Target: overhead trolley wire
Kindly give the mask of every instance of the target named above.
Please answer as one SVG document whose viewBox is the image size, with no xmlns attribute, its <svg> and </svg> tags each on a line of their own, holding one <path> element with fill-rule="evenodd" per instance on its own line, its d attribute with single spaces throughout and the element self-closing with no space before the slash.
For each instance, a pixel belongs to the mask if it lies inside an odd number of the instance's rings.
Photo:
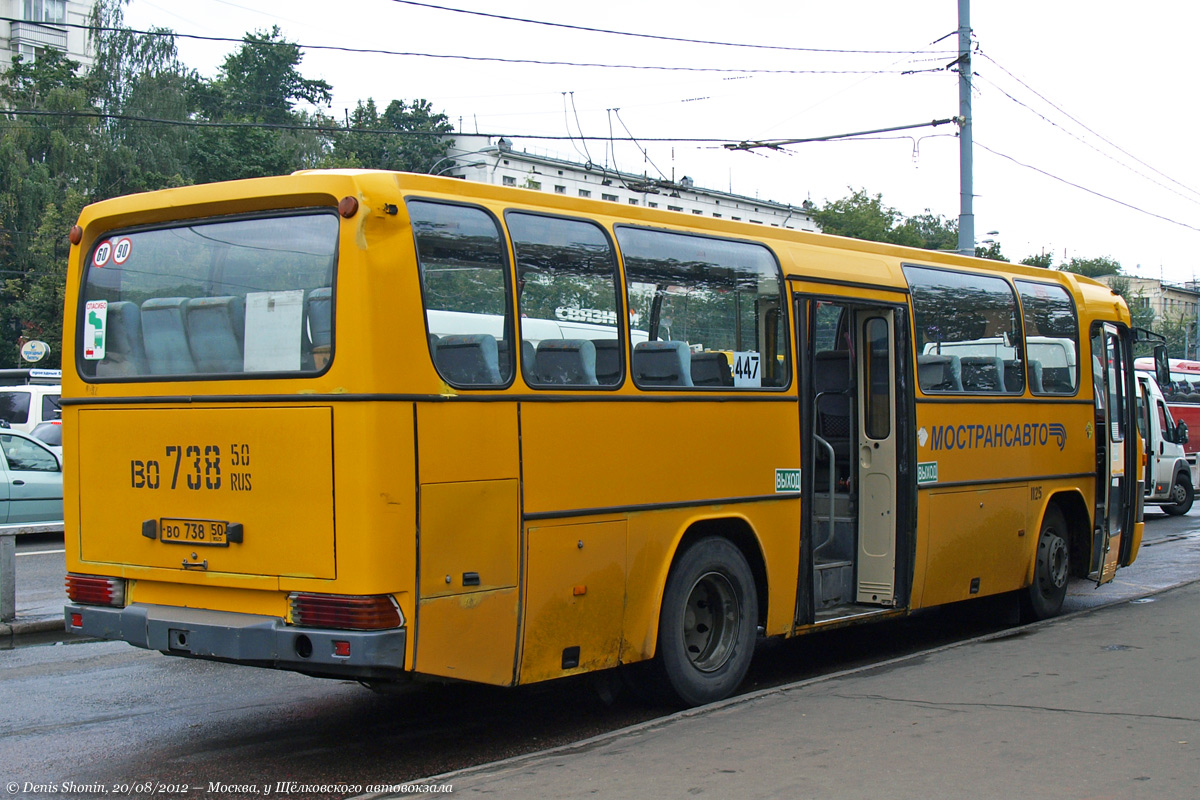
<svg viewBox="0 0 1200 800">
<path fill-rule="evenodd" d="M 853 54 L 884 55 L 899 54 L 914 55 L 941 52 L 949 53 L 958 51 L 902 50 L 881 50 L 818 48 L 729 42 L 658 35 L 553 22 L 444 6 L 412 0 L 392 0 L 394 3 L 493 19 L 585 32 L 596 33 L 679 43 L 752 49 L 833 54 Z"/>
<path fill-rule="evenodd" d="M 1135 211 L 1193 231 L 1200 232 L 1200 226 L 1190 224 L 1150 211 L 1066 179 L 1035 166 L 1023 162 L 1011 156 L 993 149 L 974 139 L 974 145 L 998 157 L 1009 161 L 1017 165 L 1033 171 L 1051 179 Z"/>
<path fill-rule="evenodd" d="M 707 67 L 667 65 L 617 64 L 512 58 L 390 50 L 381 48 L 358 48 L 346 46 L 313 44 L 180 33 L 168 29 L 144 30 L 106 26 L 96 26 L 78 23 L 55 23 L 59 26 L 106 32 L 124 32 L 142 36 L 173 37 L 193 40 L 242 44 L 253 46 L 295 47 L 311 51 L 330 51 L 360 54 L 426 58 L 463 61 L 565 67 L 730 74 L 817 75 L 887 74 L 904 75 L 905 70 L 854 69 L 838 69 L 830 70 Z M 15 22 L 24 21 L 14 17 L 0 16 L 0 21 Z"/>
<path fill-rule="evenodd" d="M 1111 147 L 1174 184 L 1194 194 L 1200 194 L 1200 192 L 1159 170 L 1121 147 L 1066 111 L 1025 82 L 985 52 L 979 50 L 978 55 L 982 56 L 1015 81 L 1058 112 Z"/>
</svg>

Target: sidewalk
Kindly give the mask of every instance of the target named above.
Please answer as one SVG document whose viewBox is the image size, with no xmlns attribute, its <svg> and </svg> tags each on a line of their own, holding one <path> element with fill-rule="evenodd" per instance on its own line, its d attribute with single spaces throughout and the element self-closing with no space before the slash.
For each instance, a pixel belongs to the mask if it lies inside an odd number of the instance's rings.
<svg viewBox="0 0 1200 800">
<path fill-rule="evenodd" d="M 553 750 L 431 778 L 425 784 L 452 784 L 455 795 L 507 798 L 549 797 L 560 798 L 791 798 L 795 800 L 959 797 L 986 800 L 1079 798 L 1200 799 L 1200 581 L 1145 598 L 1091 610 L 882 664 L 748 695 Z"/>
<path fill-rule="evenodd" d="M 61 583 L 56 583 L 52 589 L 31 589 L 24 577 L 8 573 L 0 568 L 0 592 L 10 591 L 5 584 L 11 580 L 16 584 L 13 598 L 15 618 L 5 623 L 0 617 L 0 649 L 12 648 L 19 639 L 22 643 L 39 642 L 44 638 L 51 641 L 64 632 L 63 607 L 67 601 L 65 590 Z M 32 533 L 58 533 L 62 531 L 62 522 L 41 524 L 0 526 L 0 535 L 12 541 L 12 537 Z M 6 568 L 15 570 L 15 564 Z M 8 553 L 10 559 L 16 554 Z M 0 561 L 4 554 L 0 550 Z M 0 602 L 1 609 L 5 602 Z"/>
</svg>

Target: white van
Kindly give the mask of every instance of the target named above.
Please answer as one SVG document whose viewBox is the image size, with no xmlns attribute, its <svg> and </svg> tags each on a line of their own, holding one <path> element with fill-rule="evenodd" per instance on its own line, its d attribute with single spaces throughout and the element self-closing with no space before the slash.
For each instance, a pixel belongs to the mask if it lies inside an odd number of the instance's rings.
<svg viewBox="0 0 1200 800">
<path fill-rule="evenodd" d="M 2 369 L 0 373 L 0 428 L 8 428 L 29 434 L 39 423 L 60 419 L 61 371 L 45 369 Z"/>
<path fill-rule="evenodd" d="M 1164 512 L 1173 515 L 1183 515 L 1189 511 L 1193 503 L 1194 491 L 1192 471 L 1186 459 L 1183 445 L 1188 441 L 1188 430 L 1185 422 L 1174 423 L 1161 391 L 1154 377 L 1146 372 L 1137 372 L 1138 427 L 1145 446 L 1146 460 L 1145 489 L 1144 499 L 1146 504 L 1159 505 Z"/>
</svg>

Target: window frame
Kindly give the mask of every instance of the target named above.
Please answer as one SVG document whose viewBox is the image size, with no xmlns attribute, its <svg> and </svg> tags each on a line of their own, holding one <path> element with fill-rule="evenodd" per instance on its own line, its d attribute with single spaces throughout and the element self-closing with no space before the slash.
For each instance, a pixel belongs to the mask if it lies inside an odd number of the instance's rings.
<svg viewBox="0 0 1200 800">
<path fill-rule="evenodd" d="M 510 346 L 510 368 L 507 380 L 497 384 L 468 384 L 456 383 L 448 379 L 438 367 L 436 358 L 429 346 L 429 338 L 432 333 L 429 328 L 428 306 L 421 270 L 420 251 L 416 233 L 407 210 L 412 202 L 418 202 L 481 211 L 492 221 L 498 234 L 501 263 L 505 293 L 503 330 L 505 339 L 515 341 L 515 314 L 512 251 L 507 229 L 497 215 L 488 208 L 479 204 L 413 195 L 404 197 L 405 208 L 412 235 L 413 254 L 421 306 L 422 324 L 425 331 L 425 351 L 436 374 L 454 388 L 473 391 L 494 391 L 506 389 L 513 385 L 517 369 L 517 359 Z"/>
<path fill-rule="evenodd" d="M 625 385 L 630 373 L 627 354 L 632 348 L 630 328 L 625 303 L 625 288 L 621 257 L 614 233 L 594 218 L 560 214 L 516 207 L 506 207 L 504 211 L 504 226 L 512 256 L 510 271 L 515 277 L 518 269 L 517 242 L 507 222 L 512 215 L 535 217 L 587 224 L 599 230 L 607 244 L 612 262 L 612 272 L 619 360 L 620 364 L 620 379 L 614 384 L 583 385 L 561 384 L 533 384 L 524 373 L 524 363 L 520 371 L 523 383 L 531 389 L 541 392 L 617 391 Z M 513 340 L 518 343 L 524 341 L 521 319 L 521 298 L 513 289 L 510 296 L 517 321 Z"/>
<path fill-rule="evenodd" d="M 1079 310 L 1073 294 L 1065 285 L 1056 282 L 1044 281 L 1022 277 L 1015 277 L 1012 282 L 1017 292 L 1017 297 L 1020 304 L 1022 331 L 1026 352 L 1026 360 L 1028 360 L 1028 334 L 1025 319 L 1025 307 L 1022 295 L 1020 284 L 1038 285 L 1052 287 L 1061 290 L 1069 302 L 1075 323 L 1075 348 L 1074 389 L 1071 393 L 1048 392 L 1044 391 L 1036 392 L 1030 387 L 1029 392 L 1036 397 L 1057 398 L 1067 398 L 1078 397 L 1082 386 L 1081 373 L 1081 353 L 1083 329 L 1080 325 Z"/>
<path fill-rule="evenodd" d="M 919 379 L 915 381 L 916 388 L 922 396 L 936 398 L 969 396 L 982 398 L 1015 399 L 1025 395 L 1029 387 L 1027 368 L 1027 346 L 1025 335 L 1023 311 L 1014 282 L 1009 276 L 974 270 L 930 265 L 912 262 L 902 262 L 901 269 L 907 290 L 913 344 L 914 366 L 919 370 L 918 358 L 924 354 L 917 341 L 918 334 L 916 293 L 909 278 L 909 270 L 917 270 L 1001 281 L 1006 286 L 1012 301 L 1013 317 L 1016 328 L 1014 351 L 1023 367 L 1021 391 L 1017 392 L 1007 390 L 1003 391 L 928 390 L 921 386 Z"/>
<path fill-rule="evenodd" d="M 796 379 L 792 350 L 795 337 L 790 308 L 791 300 L 790 290 L 778 255 L 767 243 L 752 239 L 747 239 L 658 226 L 622 223 L 613 225 L 613 233 L 624 281 L 624 303 L 629 308 L 628 296 L 631 283 L 625 253 L 620 244 L 620 231 L 625 229 L 693 238 L 759 248 L 766 252 L 774 266 L 779 288 L 779 353 L 783 355 L 783 366 L 786 378 L 780 386 L 739 387 L 731 386 L 640 386 L 633 377 L 630 364 L 630 382 L 642 392 L 729 393 L 743 394 L 750 393 L 786 393 L 791 390 Z M 630 333 L 629 342 L 631 359 L 634 346 Z"/>
<path fill-rule="evenodd" d="M 307 379 L 321 377 L 331 369 L 336 358 L 338 277 L 341 263 L 342 220 L 335 206 L 304 206 L 272 209 L 242 213 L 177 219 L 143 225 L 115 228 L 104 231 L 93 240 L 87 250 L 83 252 L 75 321 L 75 340 L 72 344 L 72 359 L 77 376 L 87 384 L 177 383 L 182 382 Z M 86 375 L 80 368 L 84 362 L 81 356 L 86 310 L 88 279 L 94 266 L 93 255 L 101 243 L 124 236 L 156 231 L 236 222 L 301 216 L 331 216 L 337 223 L 332 265 L 330 272 L 331 308 L 331 337 L 329 358 L 322 368 L 313 370 L 172 374 L 155 374 L 124 376 L 108 376 Z"/>
</svg>

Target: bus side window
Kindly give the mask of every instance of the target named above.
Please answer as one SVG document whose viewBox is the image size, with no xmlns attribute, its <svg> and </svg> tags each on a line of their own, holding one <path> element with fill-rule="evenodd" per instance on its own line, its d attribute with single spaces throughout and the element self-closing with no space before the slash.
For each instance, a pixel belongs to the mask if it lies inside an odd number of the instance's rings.
<svg viewBox="0 0 1200 800">
<path fill-rule="evenodd" d="M 497 220 L 480 208 L 411 199 L 407 204 L 415 237 L 431 357 L 442 378 L 452 385 L 467 388 L 492 388 L 507 385 L 512 378 L 513 350 L 505 344 L 512 339 L 511 309 L 506 251 Z"/>
<path fill-rule="evenodd" d="M 516 261 L 520 329 L 523 353 L 530 347 L 534 358 L 523 358 L 522 369 L 526 382 L 535 388 L 551 389 L 601 387 L 616 388 L 623 380 L 623 348 L 600 345 L 601 341 L 616 343 L 621 334 L 617 262 L 608 234 L 593 222 L 511 211 L 506 216 Z"/>
<path fill-rule="evenodd" d="M 632 372 L 635 384 L 646 389 L 729 391 L 787 387 L 790 379 L 781 271 L 773 253 L 762 245 L 622 225 L 615 231 L 625 264 L 634 361 Z"/>
</svg>

